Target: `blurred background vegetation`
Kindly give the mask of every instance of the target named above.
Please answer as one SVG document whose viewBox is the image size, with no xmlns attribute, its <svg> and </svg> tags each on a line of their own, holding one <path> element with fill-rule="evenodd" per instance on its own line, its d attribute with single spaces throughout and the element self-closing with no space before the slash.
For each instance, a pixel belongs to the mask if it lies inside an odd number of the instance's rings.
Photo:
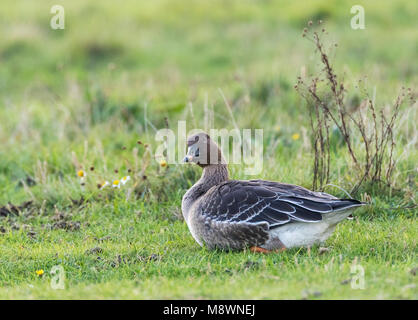
<svg viewBox="0 0 418 320">
<path fill-rule="evenodd" d="M 240 128 L 264 128 L 267 157 L 265 178 L 287 179 L 275 163 L 288 159 L 309 161 L 309 121 L 305 103 L 293 88 L 297 76 L 312 73 L 319 65 L 311 44 L 300 36 L 308 20 L 323 20 L 331 40 L 340 44 L 332 53 L 334 67 L 352 84 L 350 90 L 358 79 L 367 77 L 367 85 L 377 104 L 385 105 L 393 102 L 401 86 L 415 87 L 417 79 L 418 37 L 416 1 L 368 1 L 363 3 L 366 15 L 366 30 L 353 30 L 350 26 L 352 1 L 189 1 L 125 1 L 118 3 L 111 1 L 4 1 L 0 8 L 0 121 L 0 186 L 2 202 L 22 197 L 19 181 L 35 174 L 37 161 L 48 161 L 49 173 L 58 178 L 75 171 L 71 163 L 71 151 L 82 154 L 86 140 L 92 145 L 103 144 L 106 159 L 92 156 L 91 162 L 104 161 L 115 167 L 121 162 L 118 158 L 121 146 L 133 146 L 139 137 L 153 144 L 153 128 L 164 128 L 167 122 L 175 130 L 177 120 L 189 119 L 189 127 L 202 126 L 205 108 L 212 111 L 214 128 L 232 128 L 231 119 L 218 89 L 222 89 L 231 105 Z M 65 7 L 65 30 L 52 30 L 49 23 L 52 16 L 50 9 L 56 3 Z M 412 125 L 417 119 L 415 111 L 406 110 L 408 121 L 402 125 L 405 131 L 399 151 L 416 133 Z M 400 166 L 416 178 L 414 144 Z M 349 187 L 349 178 L 344 173 L 344 165 L 337 166 L 332 181 Z M 309 186 L 310 170 L 293 174 L 294 182 Z M 402 176 L 402 184 L 412 179 L 407 174 Z M 295 133 L 300 135 L 299 142 L 291 138 Z M 354 93 L 351 98 L 358 103 L 360 98 Z M 301 160 L 301 152 L 308 156 Z"/>
</svg>

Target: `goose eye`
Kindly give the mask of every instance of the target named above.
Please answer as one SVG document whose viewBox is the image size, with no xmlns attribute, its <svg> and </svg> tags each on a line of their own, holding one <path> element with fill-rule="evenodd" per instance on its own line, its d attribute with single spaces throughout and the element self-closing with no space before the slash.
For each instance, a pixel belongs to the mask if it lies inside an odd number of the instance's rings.
<svg viewBox="0 0 418 320">
<path fill-rule="evenodd" d="M 199 157 L 200 153 L 199 152 L 199 148 L 198 148 L 195 153 L 195 157 Z"/>
</svg>

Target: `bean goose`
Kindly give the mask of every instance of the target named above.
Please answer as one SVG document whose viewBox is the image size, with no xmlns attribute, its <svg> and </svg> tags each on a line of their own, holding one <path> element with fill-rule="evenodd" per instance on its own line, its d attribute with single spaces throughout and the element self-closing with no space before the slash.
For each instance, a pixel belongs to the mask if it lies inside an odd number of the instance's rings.
<svg viewBox="0 0 418 320">
<path fill-rule="evenodd" d="M 195 163 L 204 169 L 201 178 L 187 191 L 182 200 L 182 211 L 184 218 L 193 237 L 201 246 L 205 245 L 211 249 L 216 248 L 237 250 L 248 248 L 257 252 L 267 252 L 281 250 L 294 247 L 311 246 L 325 241 L 335 229 L 337 224 L 349 216 L 354 209 L 365 203 L 351 199 L 340 199 L 325 193 L 311 191 L 299 186 L 275 182 L 260 180 L 239 181 L 229 179 L 227 165 L 217 144 L 205 133 L 200 133 L 187 138 L 188 152 L 183 162 Z"/>
</svg>

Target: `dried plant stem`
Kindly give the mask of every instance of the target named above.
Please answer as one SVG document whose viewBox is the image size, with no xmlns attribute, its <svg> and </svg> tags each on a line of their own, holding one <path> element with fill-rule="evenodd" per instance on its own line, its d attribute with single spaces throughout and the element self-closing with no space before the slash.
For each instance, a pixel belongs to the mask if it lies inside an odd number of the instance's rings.
<svg viewBox="0 0 418 320">
<path fill-rule="evenodd" d="M 384 183 L 391 186 L 393 173 L 396 163 L 394 156 L 394 150 L 396 145 L 394 130 L 400 109 L 405 97 L 404 88 L 396 99 L 389 117 L 382 109 L 378 112 L 371 98 L 366 94 L 367 100 L 353 111 L 347 107 L 346 90 L 342 78 L 337 76 L 331 64 L 323 43 L 318 32 L 312 31 L 312 37 L 305 27 L 303 35 L 313 42 L 320 57 L 322 72 L 308 80 L 298 77 L 298 81 L 295 87 L 299 93 L 308 103 L 310 119 L 310 125 L 312 132 L 312 144 L 314 152 L 313 177 L 313 189 L 323 189 L 324 185 L 329 183 L 330 175 L 330 124 L 334 125 L 341 135 L 355 170 L 352 172 L 358 174 L 358 179 L 351 192 L 356 192 L 365 181 L 370 181 L 374 183 Z M 360 137 L 362 148 L 354 148 L 354 144 Z M 408 89 L 412 102 L 414 102 L 410 89 Z M 373 120 L 367 123 L 367 118 Z M 323 82 L 322 88 L 318 85 Z"/>
</svg>

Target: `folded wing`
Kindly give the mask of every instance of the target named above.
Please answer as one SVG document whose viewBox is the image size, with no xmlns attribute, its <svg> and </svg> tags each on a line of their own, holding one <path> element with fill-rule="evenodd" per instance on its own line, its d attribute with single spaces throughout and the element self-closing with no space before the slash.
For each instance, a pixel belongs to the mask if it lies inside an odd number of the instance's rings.
<svg viewBox="0 0 418 320">
<path fill-rule="evenodd" d="M 267 224 L 269 228 L 273 228 L 288 223 L 295 221 L 310 223 L 314 223 L 322 220 L 323 215 L 361 205 L 362 203 L 356 200 L 348 199 L 339 199 L 325 193 L 314 192 L 298 186 L 260 180 L 251 180 L 249 181 L 229 181 L 222 184 L 210 192 L 202 209 L 204 214 L 208 216 L 214 221 L 234 223 L 243 223 L 251 225 Z"/>
</svg>

